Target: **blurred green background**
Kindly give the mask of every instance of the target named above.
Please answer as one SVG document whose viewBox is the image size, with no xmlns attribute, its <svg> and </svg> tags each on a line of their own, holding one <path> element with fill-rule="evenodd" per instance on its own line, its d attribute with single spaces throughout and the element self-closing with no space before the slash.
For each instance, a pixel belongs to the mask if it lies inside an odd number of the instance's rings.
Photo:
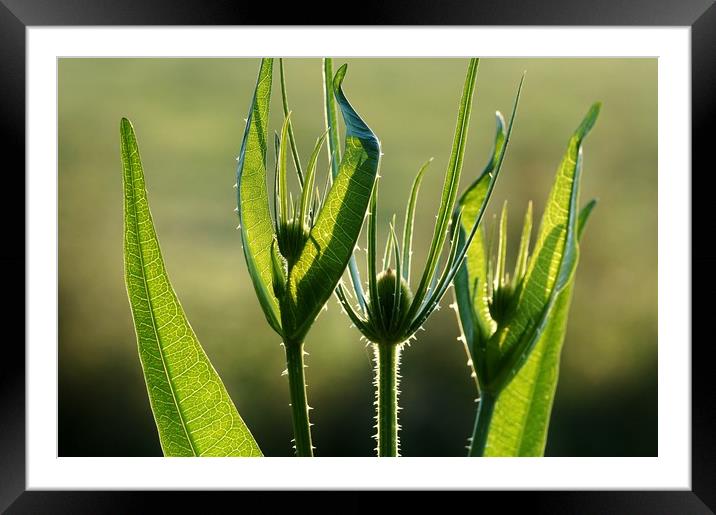
<svg viewBox="0 0 716 515">
<path fill-rule="evenodd" d="M 291 427 L 284 359 L 279 337 L 269 329 L 254 295 L 241 250 L 235 208 L 235 163 L 258 68 L 258 59 L 60 59 L 59 76 L 59 454 L 63 456 L 133 456 L 161 454 L 141 372 L 123 277 L 122 244 L 122 191 L 119 149 L 119 119 L 127 115 L 135 124 L 144 163 L 150 203 L 170 277 L 197 335 L 266 456 L 291 456 Z M 509 114 L 520 75 L 528 71 L 513 137 L 490 210 L 493 214 L 506 198 L 511 208 L 510 241 L 513 260 L 522 216 L 529 198 L 540 217 L 555 170 L 570 136 L 593 101 L 603 101 L 602 114 L 585 145 L 582 203 L 594 196 L 601 199 L 584 238 L 547 451 L 552 456 L 657 456 L 657 61 L 653 59 L 483 59 L 480 68 L 462 182 L 464 188 L 482 168 L 492 145 L 495 109 Z M 425 179 L 416 222 L 415 263 L 420 268 L 432 233 L 466 67 L 466 59 L 336 59 L 335 66 L 350 62 L 345 87 L 348 97 L 381 140 L 384 152 L 379 207 L 384 235 L 391 213 L 402 215 L 412 178 L 425 158 L 436 158 Z M 451 291 L 403 357 L 401 398 L 402 452 L 408 456 L 463 456 L 474 418 L 476 396 L 458 334 Z M 318 456 L 372 456 L 374 444 L 371 354 L 332 298 L 307 338 L 309 397 Z M 322 84 L 319 59 L 292 59 L 285 61 L 292 118 L 304 163 L 323 127 Z M 275 80 L 271 130 L 280 129 L 281 116 L 278 85 Z M 325 177 L 327 163 L 323 159 L 318 170 Z"/>
</svg>

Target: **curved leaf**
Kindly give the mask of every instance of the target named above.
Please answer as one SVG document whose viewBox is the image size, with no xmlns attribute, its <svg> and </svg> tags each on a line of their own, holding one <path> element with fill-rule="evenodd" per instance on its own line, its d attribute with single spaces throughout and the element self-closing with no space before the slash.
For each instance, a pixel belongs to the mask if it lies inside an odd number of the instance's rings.
<svg viewBox="0 0 716 515">
<path fill-rule="evenodd" d="M 222 382 L 202 348 L 183 311 L 167 275 L 148 204 L 142 166 L 132 124 L 126 119 L 122 119 L 120 128 L 124 186 L 124 247 L 125 279 L 137 337 L 138 347 L 151 407 L 158 430 L 162 448 L 165 456 L 261 456 L 261 451 L 233 404 Z"/>
<path fill-rule="evenodd" d="M 327 149 L 329 161 L 331 168 L 331 179 L 335 179 L 338 173 L 340 160 L 339 135 L 337 122 L 334 90 L 332 81 L 333 73 L 333 63 L 332 58 L 323 58 L 322 74 L 323 84 L 325 123 L 328 139 Z M 349 273 L 356 298 L 364 315 L 366 311 L 366 304 L 365 297 L 355 257 L 355 255 L 352 255 L 348 264 Z"/>
<path fill-rule="evenodd" d="M 487 256 L 485 246 L 484 230 L 482 226 L 477 231 L 467 251 L 466 256 L 454 280 L 455 293 L 462 330 L 469 345 L 473 347 L 471 353 L 480 352 L 477 347 L 482 346 L 496 329 L 496 325 L 490 316 L 487 301 Z M 463 245 L 466 238 L 472 229 L 489 191 L 490 182 L 506 139 L 505 123 L 501 114 L 496 112 L 496 131 L 493 152 L 483 172 L 463 194 L 457 204 L 463 211 L 459 232 L 459 244 Z"/>
<path fill-rule="evenodd" d="M 412 184 L 410 198 L 406 209 L 403 234 L 402 238 L 403 244 L 403 249 L 402 253 L 403 257 L 403 271 L 402 275 L 406 282 L 410 284 L 411 267 L 412 257 L 412 246 L 414 225 L 415 211 L 418 195 L 423 176 L 428 167 L 434 158 L 430 158 L 421 166 Z"/>
<path fill-rule="evenodd" d="M 273 59 L 262 59 L 238 159 L 237 173 L 238 209 L 243 246 L 243 250 L 253 285 L 262 308 L 271 327 L 280 334 L 281 330 L 279 307 L 272 285 L 272 267 L 271 248 L 274 237 L 274 229 L 270 211 L 266 179 L 266 161 L 269 109 L 271 94 Z"/>
<path fill-rule="evenodd" d="M 338 71 L 334 80 L 334 92 L 346 124 L 345 151 L 336 177 L 302 251 L 289 276 L 288 292 L 283 301 L 286 305 L 282 309 L 284 330 L 291 339 L 301 339 L 336 287 L 353 253 L 356 242 L 360 233 L 377 173 L 380 157 L 380 145 L 376 136 L 355 111 L 345 96 L 341 87 L 348 66 L 344 65 Z"/>
</svg>

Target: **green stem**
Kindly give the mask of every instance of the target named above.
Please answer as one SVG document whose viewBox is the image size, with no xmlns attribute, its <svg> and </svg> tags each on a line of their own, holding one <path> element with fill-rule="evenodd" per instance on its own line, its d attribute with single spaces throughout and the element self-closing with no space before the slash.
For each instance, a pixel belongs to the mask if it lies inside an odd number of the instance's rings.
<svg viewBox="0 0 716 515">
<path fill-rule="evenodd" d="M 376 362 L 375 377 L 377 404 L 378 445 L 377 449 L 379 457 L 398 457 L 399 444 L 398 429 L 398 397 L 399 377 L 398 373 L 400 356 L 400 345 L 392 343 L 380 343 L 374 344 L 375 358 Z"/>
<path fill-rule="evenodd" d="M 483 456 L 487 442 L 490 423 L 493 415 L 496 401 L 496 396 L 484 390 L 481 395 L 470 447 L 469 456 Z"/>
<path fill-rule="evenodd" d="M 296 455 L 300 457 L 313 457 L 313 450 L 308 412 L 309 408 L 307 402 L 304 369 L 303 351 L 303 342 L 285 342 L 286 357 L 290 396 Z"/>
</svg>

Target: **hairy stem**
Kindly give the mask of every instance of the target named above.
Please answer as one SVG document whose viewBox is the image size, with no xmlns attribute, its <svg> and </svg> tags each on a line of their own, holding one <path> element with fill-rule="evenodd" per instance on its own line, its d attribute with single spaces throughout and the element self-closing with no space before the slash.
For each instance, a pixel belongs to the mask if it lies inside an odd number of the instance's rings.
<svg viewBox="0 0 716 515">
<path fill-rule="evenodd" d="M 300 457 L 313 457 L 313 451 L 307 401 L 306 392 L 303 354 L 304 356 L 303 342 L 285 342 L 286 357 L 290 396 L 296 455 Z"/>
<path fill-rule="evenodd" d="M 469 452 L 469 456 L 483 456 L 487 442 L 489 427 L 494 411 L 496 400 L 496 396 L 484 390 L 481 395 L 476 418 Z"/>
<path fill-rule="evenodd" d="M 397 457 L 399 452 L 398 421 L 398 404 L 399 370 L 401 345 L 392 343 L 379 343 L 374 345 L 375 359 L 376 363 L 375 372 L 375 378 L 377 405 L 377 449 L 379 457 Z"/>
</svg>

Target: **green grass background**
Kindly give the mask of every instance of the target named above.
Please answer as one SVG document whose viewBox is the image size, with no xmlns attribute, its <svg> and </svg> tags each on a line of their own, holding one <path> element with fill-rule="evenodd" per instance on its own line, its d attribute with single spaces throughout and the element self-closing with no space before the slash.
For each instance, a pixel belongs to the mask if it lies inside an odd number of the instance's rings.
<svg viewBox="0 0 716 515">
<path fill-rule="evenodd" d="M 266 456 L 291 455 L 291 427 L 284 359 L 279 337 L 269 329 L 254 294 L 241 251 L 235 208 L 235 162 L 258 67 L 258 59 L 60 59 L 59 64 L 59 454 L 65 456 L 131 456 L 161 454 L 145 390 L 123 278 L 122 245 L 122 190 L 119 151 L 119 119 L 127 115 L 135 124 L 144 163 L 150 203 L 170 277 L 197 335 Z M 482 168 L 492 145 L 495 109 L 508 113 L 523 69 L 527 76 L 512 141 L 490 211 L 491 215 L 507 199 L 512 260 L 527 200 L 532 199 L 539 218 L 555 171 L 569 137 L 593 101 L 603 101 L 601 117 L 585 144 L 582 203 L 595 196 L 601 199 L 585 233 L 547 452 L 548 456 L 655 456 L 657 452 L 657 61 L 653 59 L 483 59 L 480 66 L 462 182 L 464 188 Z M 466 67 L 466 59 L 336 59 L 335 66 L 349 62 L 345 88 L 348 97 L 380 139 L 384 150 L 379 208 L 383 236 L 391 213 L 402 215 L 412 178 L 425 158 L 436 158 L 425 178 L 416 221 L 414 265 L 420 270 L 432 233 Z M 458 336 L 451 291 L 403 357 L 401 395 L 402 452 L 408 456 L 461 456 L 474 421 L 475 393 Z M 317 456 L 373 455 L 373 398 L 371 355 L 332 298 L 307 337 L 309 394 Z M 294 128 L 304 163 L 323 127 L 320 59 L 289 59 L 286 68 Z M 271 130 L 280 128 L 281 119 L 278 84 L 275 80 Z M 322 159 L 319 171 L 325 178 L 326 162 Z"/>
</svg>

